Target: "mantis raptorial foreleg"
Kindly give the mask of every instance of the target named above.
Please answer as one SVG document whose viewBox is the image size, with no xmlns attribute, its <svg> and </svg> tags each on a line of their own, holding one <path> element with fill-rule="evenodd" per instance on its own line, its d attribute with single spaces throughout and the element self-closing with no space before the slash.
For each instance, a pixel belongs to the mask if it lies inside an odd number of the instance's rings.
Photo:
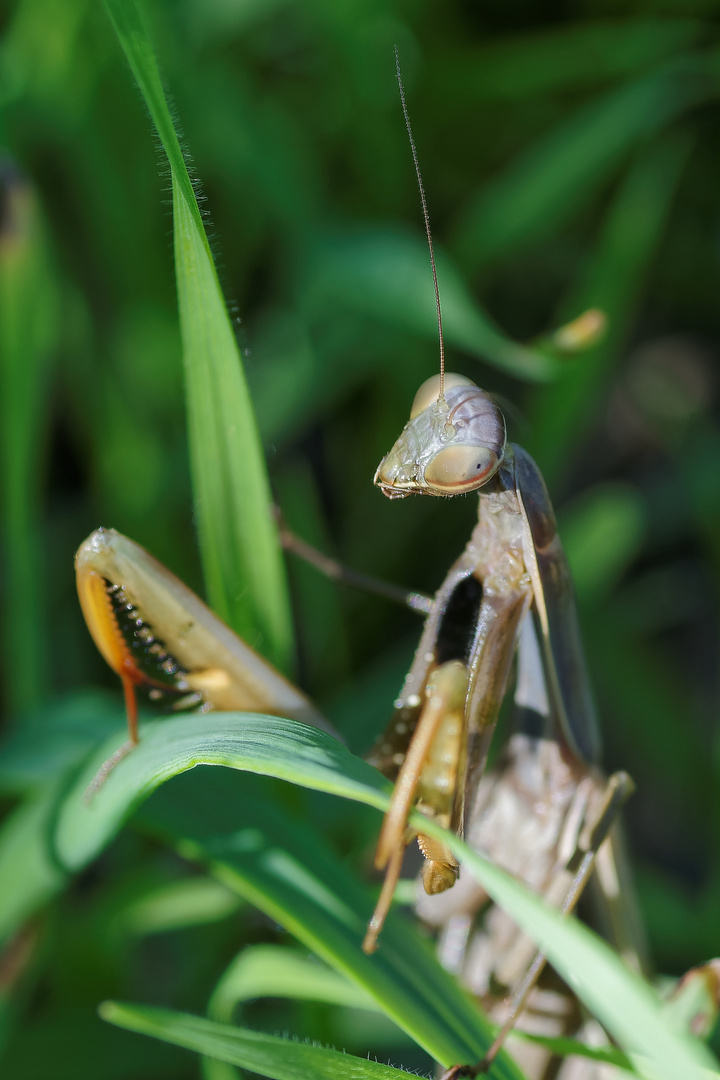
<svg viewBox="0 0 720 1080">
<path fill-rule="evenodd" d="M 129 744 L 119 752 L 122 757 L 138 740 L 136 690 L 145 686 L 153 697 L 164 698 L 181 707 L 262 712 L 289 717 L 335 733 L 308 699 L 256 652 L 240 639 L 181 581 L 139 545 L 113 529 L 97 529 L 80 547 L 75 558 L 78 592 L 86 623 L 103 657 L 122 680 L 127 708 Z"/>
</svg>

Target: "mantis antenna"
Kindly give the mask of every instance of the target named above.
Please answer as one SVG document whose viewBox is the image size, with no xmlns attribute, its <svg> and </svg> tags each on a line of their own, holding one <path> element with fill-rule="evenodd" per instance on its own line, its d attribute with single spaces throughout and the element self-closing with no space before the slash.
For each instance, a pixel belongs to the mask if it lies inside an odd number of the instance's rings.
<svg viewBox="0 0 720 1080">
<path fill-rule="evenodd" d="M 399 57 L 398 47 L 395 46 L 396 73 L 403 112 L 410 143 L 420 195 L 430 256 L 435 295 L 438 325 L 440 358 L 440 380 L 438 400 L 442 400 L 444 396 L 444 375 L 445 371 L 443 330 L 441 309 L 433 244 L 426 198 L 408 111 L 402 78 Z"/>
</svg>

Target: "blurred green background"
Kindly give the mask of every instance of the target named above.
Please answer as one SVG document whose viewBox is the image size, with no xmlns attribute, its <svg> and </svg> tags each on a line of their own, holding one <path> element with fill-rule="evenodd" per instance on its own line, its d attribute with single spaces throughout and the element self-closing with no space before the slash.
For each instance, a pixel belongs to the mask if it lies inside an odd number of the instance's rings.
<svg viewBox="0 0 720 1080">
<path fill-rule="evenodd" d="M 576 580 L 588 658 L 604 729 L 607 769 L 626 767 L 639 787 L 626 816 L 642 908 L 658 970 L 676 974 L 720 952 L 720 744 L 717 733 L 718 585 L 720 578 L 720 429 L 716 347 L 720 328 L 720 41 L 717 3 L 471 3 L 179 0 L 148 5 L 149 24 L 204 195 L 223 285 L 237 324 L 277 500 L 295 531 L 353 567 L 431 593 L 464 545 L 476 514 L 476 499 L 388 501 L 371 486 L 373 471 L 404 423 L 416 386 L 437 369 L 434 309 L 416 185 L 395 82 L 392 46 L 398 44 L 435 235 L 451 369 L 460 369 L 500 398 L 513 439 L 531 450 L 548 480 Z M 81 540 L 99 524 L 113 526 L 142 543 L 198 591 L 203 591 L 193 528 L 166 169 L 103 6 L 88 0 L 26 0 L 1 7 L 0 462 L 4 722 L 9 736 L 34 723 L 40 748 L 44 731 L 79 729 L 119 710 L 119 690 L 89 641 L 75 600 L 72 557 Z M 191 1057 L 100 1025 L 94 1006 L 110 994 L 203 1012 L 221 969 L 244 943 L 286 940 L 267 920 L 215 892 L 169 915 L 161 897 L 186 879 L 183 864 L 132 834 L 124 837 L 0 959 L 5 1063 L 12 1077 L 195 1076 Z M 365 752 L 387 718 L 420 631 L 414 616 L 372 597 L 340 590 L 304 566 L 289 566 L 298 640 L 295 677 L 326 710 L 357 752 Z M 249 1014 L 252 1023 L 383 1053 L 396 1036 L 378 1028 L 352 1037 L 339 1011 L 267 1003 Z M 554 328 L 594 306 L 606 311 L 610 329 L 597 346 L 565 358 L 547 342 Z M 368 861 L 377 818 L 342 808 L 330 826 L 335 841 Z M 538 344 L 539 352 L 482 345 L 488 315 L 513 341 Z M 2 806 L 12 808 L 18 792 L 6 783 Z"/>
</svg>

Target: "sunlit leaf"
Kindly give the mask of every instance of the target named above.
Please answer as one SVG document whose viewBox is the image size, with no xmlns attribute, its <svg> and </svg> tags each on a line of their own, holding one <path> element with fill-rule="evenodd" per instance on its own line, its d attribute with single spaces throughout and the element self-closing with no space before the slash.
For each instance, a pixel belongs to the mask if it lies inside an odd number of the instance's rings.
<svg viewBox="0 0 720 1080">
<path fill-rule="evenodd" d="M 113 22 L 170 163 L 172 179 L 175 263 L 186 381 L 186 395 L 196 513 L 207 588 L 211 605 L 222 618 L 281 667 L 288 665 L 291 636 L 284 572 L 272 512 L 272 503 L 262 450 L 244 376 L 235 332 L 229 317 L 196 196 L 163 89 L 152 46 L 133 0 L 106 0 Z"/>
<path fill-rule="evenodd" d="M 93 762 L 68 799 L 59 823 L 57 838 L 59 856 L 69 865 L 80 865 L 109 840 L 129 811 L 165 779 L 203 762 L 228 765 L 279 777 L 385 808 L 388 803 L 385 785 L 369 766 L 358 760 L 323 733 L 299 724 L 293 738 L 290 722 L 269 718 L 251 718 L 246 732 L 240 731 L 242 717 L 221 713 L 208 719 L 210 729 L 201 734 L 188 729 L 188 719 L 157 723 L 131 758 L 120 763 L 88 807 L 81 794 L 94 766 Z M 611 949 L 576 920 L 567 920 L 502 871 L 426 819 L 417 820 L 425 832 L 442 836 L 486 890 L 535 940 L 576 993 L 608 1029 L 647 1080 L 702 1077 L 712 1064 L 701 1044 L 672 1033 L 663 1021 L 660 1001 L 649 986 L 629 970 Z M 348 972 L 387 959 L 394 928 L 391 920 L 384 932 L 385 951 L 374 957 L 351 957 L 344 943 L 333 948 L 330 917 L 336 921 L 339 933 L 361 942 L 363 916 L 351 899 L 338 905 L 324 894 L 327 887 L 310 868 L 316 856 L 310 848 L 302 859 L 298 846 L 274 856 L 259 826 L 232 837 L 200 838 L 180 845 L 189 856 L 204 859 L 231 887 L 236 880 L 244 896 L 260 904 L 326 958 L 347 955 Z M 316 903 L 326 908 L 314 931 L 309 928 Z M 263 879 L 260 885 L 247 878 L 254 863 Z M 287 888 L 295 895 L 290 903 Z M 445 1053 L 434 1053 L 445 1062 Z"/>
</svg>

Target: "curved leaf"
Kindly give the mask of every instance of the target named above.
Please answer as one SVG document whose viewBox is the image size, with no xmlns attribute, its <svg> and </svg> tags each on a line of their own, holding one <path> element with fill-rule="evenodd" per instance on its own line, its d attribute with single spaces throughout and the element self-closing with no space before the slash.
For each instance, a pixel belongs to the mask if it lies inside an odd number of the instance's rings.
<svg viewBox="0 0 720 1080">
<path fill-rule="evenodd" d="M 480 1060 L 492 1039 L 492 1031 L 475 1004 L 440 965 L 431 947 L 407 921 L 391 912 L 378 953 L 368 957 L 360 947 L 375 898 L 324 843 L 319 833 L 273 801 L 263 800 L 260 781 L 247 776 L 241 781 L 227 770 L 196 770 L 163 787 L 141 813 L 141 824 L 185 858 L 197 862 L 222 882 L 280 923 L 309 948 L 371 995 L 392 1019 L 442 1064 Z M 202 763 L 223 764 L 293 780 L 315 789 L 344 795 L 378 806 L 387 805 L 387 783 L 372 768 L 317 729 L 271 717 L 235 716 L 221 713 L 159 722 L 144 729 L 142 744 L 119 764 L 88 806 L 82 795 L 101 755 L 85 769 L 59 809 L 56 849 L 77 868 L 110 840 L 128 814 L 166 778 Z M 520 1080 L 519 1071 L 504 1054 L 490 1072 L 494 1080 Z"/>
<path fill-rule="evenodd" d="M 426 244 L 419 236 L 390 230 L 366 229 L 359 233 L 346 233 L 327 238 L 316 246 L 307 274 L 305 301 L 309 308 L 340 305 L 389 324 L 402 327 L 435 339 L 438 333 L 433 285 Z M 446 343 L 501 369 L 528 380 L 543 381 L 552 378 L 558 371 L 557 362 L 539 351 L 514 341 L 500 329 L 474 299 L 460 272 L 448 257 L 438 252 L 436 258 Z"/>
<path fill-rule="evenodd" d="M 113 736 L 90 758 L 61 807 L 55 839 L 58 861 L 68 869 L 79 869 L 102 849 L 136 807 L 167 779 L 200 765 L 222 765 L 274 777 L 383 808 L 387 802 L 388 784 L 373 767 L 356 757 L 331 736 L 296 721 L 267 716 L 220 712 L 152 722 L 142 727 L 141 743 L 115 766 L 96 792 L 92 785 L 103 765 L 117 749 L 118 736 Z"/>
<path fill-rule="evenodd" d="M 338 973 L 285 946 L 269 945 L 259 945 L 246 948 L 235 957 L 223 974 L 214 991 L 208 1009 L 211 1019 L 229 1023 L 238 1004 L 260 997 L 290 997 L 373 1010 L 378 1008 L 377 1002 Z"/>
<path fill-rule="evenodd" d="M 151 1036 L 245 1068 L 273 1080 L 305 1080 L 313 1076 L 320 1080 L 397 1080 L 409 1073 L 363 1058 L 355 1057 L 338 1051 L 265 1034 L 242 1028 L 236 1028 L 179 1012 L 105 1001 L 99 1008 L 101 1018 L 126 1029 Z"/>
<path fill-rule="evenodd" d="M 223 764 L 281 778 L 384 808 L 388 805 L 387 786 L 375 771 L 322 732 L 299 724 L 270 717 L 217 714 L 204 718 L 192 717 L 150 724 L 141 746 L 117 766 L 91 804 L 84 803 L 82 793 L 98 761 L 91 763 L 65 801 L 57 827 L 57 851 L 68 866 L 78 866 L 104 845 L 133 807 L 167 778 L 202 763 Z M 462 841 L 417 814 L 416 827 L 443 838 L 487 891 L 537 942 L 563 977 L 611 1033 L 642 1075 L 652 1080 L 706 1079 L 713 1060 L 699 1042 L 673 1034 L 663 1020 L 659 999 L 647 984 L 628 970 L 616 954 L 576 920 L 568 920 L 471 849 Z M 231 886 L 250 872 L 254 861 L 263 873 L 275 875 L 275 899 L 268 902 L 267 879 L 261 887 L 243 878 L 244 895 L 255 901 L 254 889 L 264 897 L 264 909 L 282 911 L 281 921 L 323 955 L 333 954 L 333 925 L 320 921 L 317 933 L 303 928 L 303 904 L 325 906 L 344 942 L 360 939 L 363 906 L 352 895 L 333 902 L 323 878 L 334 871 L 327 865 L 318 877 L 309 866 L 315 857 L 310 845 L 303 860 L 297 847 L 273 855 L 258 825 L 237 838 L 222 836 L 215 841 L 200 838 L 187 844 L 187 854 L 215 863 L 215 872 Z M 359 966 L 382 963 L 391 957 L 396 923 L 389 923 L 384 935 L 385 948 L 375 957 L 358 957 Z M 345 943 L 334 947 L 347 957 Z M 367 978 L 376 979 L 375 968 L 369 968 Z M 178 822 L 177 807 L 170 820 Z M 287 891 L 295 894 L 291 905 Z"/>
</svg>

